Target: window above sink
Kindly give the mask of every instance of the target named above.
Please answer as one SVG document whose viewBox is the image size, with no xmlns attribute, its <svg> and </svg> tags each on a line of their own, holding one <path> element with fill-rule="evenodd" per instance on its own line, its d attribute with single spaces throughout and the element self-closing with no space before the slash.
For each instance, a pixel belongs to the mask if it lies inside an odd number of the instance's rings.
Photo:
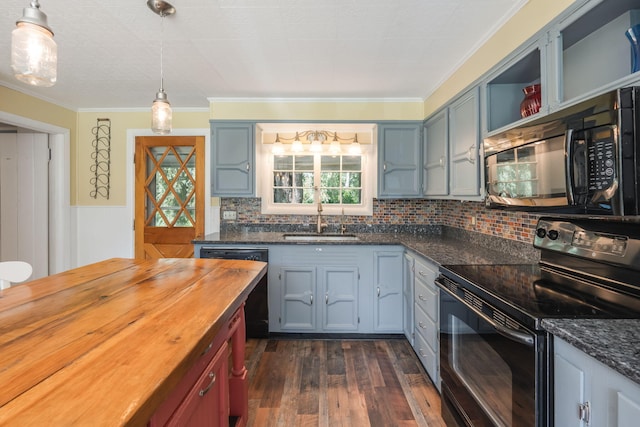
<svg viewBox="0 0 640 427">
<path fill-rule="evenodd" d="M 323 204 L 323 215 L 372 215 L 376 178 L 376 124 L 316 123 L 259 123 L 256 127 L 257 155 L 256 169 L 257 177 L 257 194 L 262 200 L 261 214 L 316 215 L 318 202 Z M 355 145 L 360 152 L 353 151 Z"/>
</svg>

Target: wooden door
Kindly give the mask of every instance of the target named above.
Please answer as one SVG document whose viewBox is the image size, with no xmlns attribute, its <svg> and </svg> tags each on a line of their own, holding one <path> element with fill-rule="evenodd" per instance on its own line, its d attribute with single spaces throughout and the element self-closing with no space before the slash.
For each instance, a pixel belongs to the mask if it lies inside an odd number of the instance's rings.
<svg viewBox="0 0 640 427">
<path fill-rule="evenodd" d="M 158 258 L 188 258 L 194 255 L 192 240 L 204 235 L 204 136 L 164 136 L 162 137 L 136 137 L 135 171 L 135 257 L 147 259 Z"/>
</svg>

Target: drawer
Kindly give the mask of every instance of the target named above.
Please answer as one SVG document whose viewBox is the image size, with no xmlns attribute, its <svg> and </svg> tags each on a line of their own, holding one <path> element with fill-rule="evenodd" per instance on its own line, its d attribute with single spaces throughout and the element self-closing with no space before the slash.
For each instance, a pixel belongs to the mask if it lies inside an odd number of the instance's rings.
<svg viewBox="0 0 640 427">
<path fill-rule="evenodd" d="M 439 348 L 438 335 L 438 329 L 437 325 L 433 320 L 428 317 L 420 307 L 416 307 L 415 314 L 414 312 L 415 320 L 415 324 L 414 331 L 418 334 L 422 335 L 427 344 L 435 351 Z"/>
<path fill-rule="evenodd" d="M 416 257 L 415 262 L 415 277 L 420 280 L 428 284 L 433 284 L 438 274 L 438 268 L 436 265 L 429 263 L 425 260 Z"/>
<path fill-rule="evenodd" d="M 414 348 L 418 357 L 426 371 L 435 385 L 439 385 L 438 355 L 427 344 L 424 339 L 420 334 L 416 334 Z"/>
<path fill-rule="evenodd" d="M 439 299 L 438 290 L 431 287 L 419 280 L 415 280 L 414 296 L 414 300 L 417 306 L 419 306 L 434 322 L 438 319 L 439 311 L 438 313 Z"/>
</svg>

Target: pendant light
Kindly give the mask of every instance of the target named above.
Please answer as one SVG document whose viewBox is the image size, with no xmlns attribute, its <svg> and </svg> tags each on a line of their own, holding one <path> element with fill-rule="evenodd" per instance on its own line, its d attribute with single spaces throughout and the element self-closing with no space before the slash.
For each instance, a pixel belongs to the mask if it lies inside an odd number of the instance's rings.
<svg viewBox="0 0 640 427">
<path fill-rule="evenodd" d="M 152 105 L 152 123 L 151 128 L 154 133 L 162 135 L 170 134 L 172 127 L 172 112 L 168 97 L 164 90 L 163 81 L 163 45 L 164 17 L 172 15 L 176 12 L 175 8 L 167 2 L 159 0 L 148 0 L 147 4 L 150 9 L 161 17 L 161 38 L 160 61 L 160 89 L 157 93 Z"/>
<path fill-rule="evenodd" d="M 32 0 L 29 7 L 23 9 L 23 15 L 16 23 L 16 28 L 12 31 L 11 64 L 15 77 L 19 80 L 34 86 L 49 87 L 53 86 L 57 79 L 57 45 L 53 38 L 53 33 L 47 23 L 47 16 L 41 11 L 38 0 Z"/>
</svg>

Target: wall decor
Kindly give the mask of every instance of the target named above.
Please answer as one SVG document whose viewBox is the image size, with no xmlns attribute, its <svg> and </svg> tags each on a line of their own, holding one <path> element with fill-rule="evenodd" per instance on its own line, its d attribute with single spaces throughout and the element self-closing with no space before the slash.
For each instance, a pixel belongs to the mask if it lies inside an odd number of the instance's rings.
<svg viewBox="0 0 640 427">
<path fill-rule="evenodd" d="M 95 199 L 100 196 L 109 200 L 110 190 L 110 162 L 111 140 L 111 123 L 109 118 L 98 118 L 96 126 L 92 129 L 93 139 L 92 144 L 93 150 L 91 153 L 92 163 L 90 169 L 93 174 L 90 180 L 92 188 L 90 196 Z"/>
</svg>

